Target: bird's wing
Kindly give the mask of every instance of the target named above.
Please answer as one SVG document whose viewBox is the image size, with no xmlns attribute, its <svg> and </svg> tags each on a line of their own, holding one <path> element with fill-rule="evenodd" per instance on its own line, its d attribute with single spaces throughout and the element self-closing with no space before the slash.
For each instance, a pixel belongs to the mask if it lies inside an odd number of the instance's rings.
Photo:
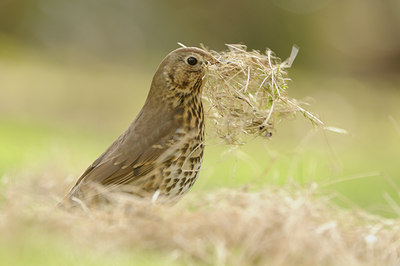
<svg viewBox="0 0 400 266">
<path fill-rule="evenodd" d="M 167 149 L 173 149 L 176 144 L 182 140 L 176 140 L 176 131 L 179 127 L 176 118 L 172 115 L 161 121 L 157 119 L 157 115 L 151 117 L 146 115 L 143 109 L 129 128 L 95 161 L 87 169 L 79 178 L 69 194 L 73 195 L 75 190 L 84 184 L 93 182 L 104 185 L 121 185 L 129 183 L 140 178 L 150 173 L 163 158 Z M 153 122 L 158 120 L 158 124 Z"/>
</svg>

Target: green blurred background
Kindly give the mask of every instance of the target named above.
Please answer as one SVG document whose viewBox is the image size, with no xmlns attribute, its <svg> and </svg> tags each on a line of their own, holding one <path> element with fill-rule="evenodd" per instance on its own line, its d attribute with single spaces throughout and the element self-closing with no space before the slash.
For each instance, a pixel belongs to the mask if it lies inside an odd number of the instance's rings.
<svg viewBox="0 0 400 266">
<path fill-rule="evenodd" d="M 93 0 L 0 0 L 0 177 L 5 183 L 35 176 L 44 176 L 63 184 L 63 190 L 55 193 L 60 197 L 88 165 L 128 126 L 142 106 L 154 72 L 158 64 L 167 53 L 178 47 L 177 41 L 189 46 L 197 46 L 202 43 L 214 50 L 224 49 L 224 43 L 244 43 L 251 49 L 264 50 L 269 47 L 284 59 L 289 56 L 292 44 L 300 46 L 300 52 L 289 74 L 293 81 L 289 85 L 289 96 L 310 101 L 312 109 L 329 125 L 346 129 L 350 134 L 343 135 L 313 130 L 311 125 L 301 117 L 281 123 L 271 140 L 256 140 L 232 153 L 225 152 L 229 147 L 218 145 L 216 140 L 209 141 L 205 156 L 204 168 L 194 190 L 203 191 L 224 187 L 258 186 L 267 184 L 282 185 L 295 181 L 306 185 L 315 182 L 329 193 L 337 193 L 338 203 L 347 205 L 349 201 L 370 211 L 389 216 L 397 216 L 390 203 L 392 199 L 399 204 L 400 166 L 400 0 L 297 0 L 241 1 L 235 0 L 171 1 Z"/>
</svg>

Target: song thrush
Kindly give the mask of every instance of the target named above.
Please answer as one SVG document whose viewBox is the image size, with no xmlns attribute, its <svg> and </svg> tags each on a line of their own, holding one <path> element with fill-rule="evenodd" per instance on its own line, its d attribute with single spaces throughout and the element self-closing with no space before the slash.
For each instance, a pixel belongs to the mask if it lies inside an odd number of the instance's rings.
<svg viewBox="0 0 400 266">
<path fill-rule="evenodd" d="M 107 190 L 128 192 L 141 197 L 154 197 L 155 193 L 159 198 L 175 201 L 191 188 L 198 176 L 202 161 L 204 146 L 204 117 L 201 99 L 201 92 L 206 64 L 216 62 L 214 58 L 201 49 L 189 47 L 177 49 L 168 54 L 160 64 L 153 78 L 150 90 L 144 105 L 135 119 L 125 132 L 96 160 L 89 166 L 79 178 L 66 197 L 70 202 L 76 199 L 85 200 L 93 189 L 93 185 L 99 185 Z"/>
</svg>

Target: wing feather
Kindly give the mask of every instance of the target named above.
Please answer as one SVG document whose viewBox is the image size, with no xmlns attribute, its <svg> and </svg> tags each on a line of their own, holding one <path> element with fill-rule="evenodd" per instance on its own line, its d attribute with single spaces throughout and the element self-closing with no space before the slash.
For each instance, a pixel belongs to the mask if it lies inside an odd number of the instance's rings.
<svg viewBox="0 0 400 266">
<path fill-rule="evenodd" d="M 168 115 L 165 110 L 160 110 L 151 116 L 146 111 L 146 104 L 129 128 L 96 160 L 85 170 L 69 193 L 70 197 L 74 195 L 77 190 L 84 185 L 92 182 L 104 185 L 120 185 L 127 184 L 151 173 L 157 166 L 159 162 L 158 158 L 164 158 L 163 154 L 167 149 L 171 148 L 171 144 L 176 140 L 175 132 L 181 125 L 181 116 L 178 109 Z"/>
</svg>

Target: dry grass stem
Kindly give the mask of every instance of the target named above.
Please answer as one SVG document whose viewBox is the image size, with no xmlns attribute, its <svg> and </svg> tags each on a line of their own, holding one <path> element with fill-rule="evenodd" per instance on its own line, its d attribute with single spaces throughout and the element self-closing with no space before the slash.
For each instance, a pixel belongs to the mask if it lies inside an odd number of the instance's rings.
<svg viewBox="0 0 400 266">
<path fill-rule="evenodd" d="M 99 254 L 125 250 L 129 252 L 143 250 L 171 255 L 171 262 L 175 260 L 186 263 L 204 263 L 210 265 L 378 265 L 400 265 L 400 221 L 396 219 L 387 219 L 372 215 L 358 209 L 346 210 L 336 207 L 328 196 L 321 196 L 316 185 L 306 188 L 291 186 L 283 188 L 270 187 L 257 192 L 226 189 L 211 193 L 190 194 L 177 205 L 172 207 L 155 205 L 147 201 L 141 201 L 130 196 L 113 194 L 108 196 L 112 204 L 97 208 L 76 208 L 71 213 L 61 209 L 54 209 L 56 201 L 50 197 L 63 189 L 57 182 L 47 179 L 38 179 L 5 186 L 5 197 L 0 206 L 0 234 L 11 239 L 24 241 L 28 234 L 22 235 L 18 232 L 44 232 L 80 249 L 98 250 Z"/>
<path fill-rule="evenodd" d="M 232 144 L 243 144 L 249 135 L 270 137 L 276 123 L 285 118 L 301 113 L 316 126 L 323 126 L 322 121 L 315 115 L 301 107 L 301 103 L 297 100 L 288 96 L 287 91 L 289 78 L 286 71 L 291 65 L 298 51 L 294 46 L 291 56 L 283 62 L 269 49 L 263 54 L 258 51 L 247 51 L 246 45 L 228 44 L 228 51 L 219 52 L 209 51 L 220 63 L 208 66 L 207 81 L 204 86 L 203 97 L 208 106 L 206 108 L 208 116 L 213 121 L 215 133 L 227 143 Z"/>
</svg>

